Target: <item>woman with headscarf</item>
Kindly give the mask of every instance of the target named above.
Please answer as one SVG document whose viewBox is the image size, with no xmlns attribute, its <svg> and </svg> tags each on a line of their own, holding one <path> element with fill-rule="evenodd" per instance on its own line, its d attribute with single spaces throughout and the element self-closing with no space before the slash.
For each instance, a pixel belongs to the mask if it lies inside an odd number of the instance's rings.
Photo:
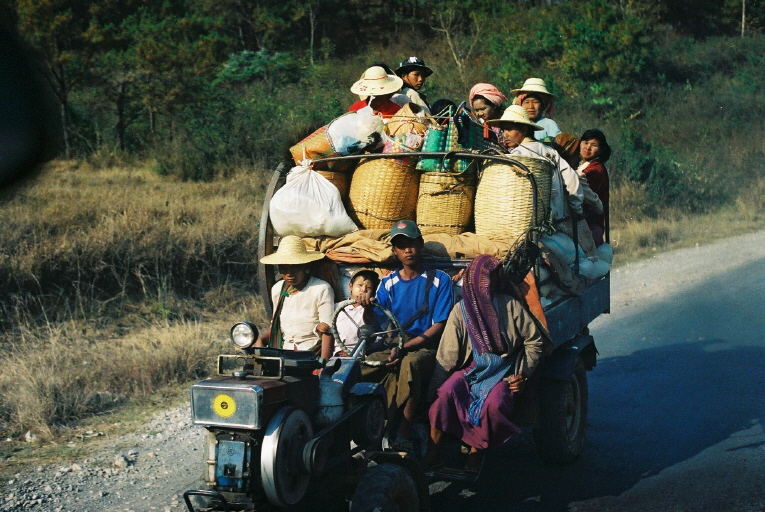
<svg viewBox="0 0 765 512">
<path fill-rule="evenodd" d="M 490 130 L 495 134 L 491 139 L 494 142 L 501 144 L 502 140 L 501 130 L 494 126 L 485 125 L 487 121 L 497 119 L 501 116 L 507 98 L 498 88 L 491 84 L 485 83 L 477 83 L 471 89 L 469 93 L 469 103 L 477 122 L 484 126 L 484 138 L 490 138 L 487 130 Z"/>
<path fill-rule="evenodd" d="M 486 254 L 474 259 L 465 270 L 462 300 L 454 306 L 447 321 L 436 356 L 437 366 L 431 387 L 438 387 L 436 398 L 429 411 L 432 444 L 429 459 L 431 463 L 437 458 L 437 451 L 444 433 L 457 437 L 471 448 L 465 469 L 478 470 L 483 450 L 504 444 L 520 430 L 510 419 L 516 397 L 539 363 L 546 335 L 519 300 L 500 291 L 499 281 L 501 269 L 500 261 Z"/>
<path fill-rule="evenodd" d="M 539 78 L 528 78 L 521 88 L 510 91 L 516 95 L 513 104 L 522 106 L 527 112 L 529 119 L 536 124 L 540 126 L 534 133 L 534 139 L 545 142 L 553 140 L 561 131 L 556 122 L 545 116 L 551 113 L 554 96 L 547 88 L 543 79 Z"/>
</svg>

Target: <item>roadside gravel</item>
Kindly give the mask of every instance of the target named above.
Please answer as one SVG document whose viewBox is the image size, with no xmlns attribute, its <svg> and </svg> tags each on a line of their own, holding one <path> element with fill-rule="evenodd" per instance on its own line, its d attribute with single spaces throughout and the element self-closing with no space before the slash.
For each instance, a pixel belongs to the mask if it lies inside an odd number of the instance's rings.
<svg viewBox="0 0 765 512">
<path fill-rule="evenodd" d="M 125 435 L 116 440 L 114 444 L 97 455 L 72 464 L 32 468 L 17 474 L 3 485 L 3 493 L 0 499 L 0 512 L 27 510 L 64 512 L 69 511 L 87 512 L 114 511 L 160 511 L 167 512 L 185 510 L 181 494 L 183 490 L 197 486 L 202 473 L 203 463 L 202 446 L 203 440 L 202 429 L 192 427 L 188 405 L 184 405 L 158 413 L 138 432 Z"/>
</svg>

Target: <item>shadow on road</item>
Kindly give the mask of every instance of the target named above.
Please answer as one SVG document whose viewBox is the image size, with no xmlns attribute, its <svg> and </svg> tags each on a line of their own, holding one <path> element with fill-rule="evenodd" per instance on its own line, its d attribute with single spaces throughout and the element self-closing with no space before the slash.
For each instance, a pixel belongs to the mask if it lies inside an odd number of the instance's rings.
<svg viewBox="0 0 765 512">
<path fill-rule="evenodd" d="M 495 452 L 488 460 L 480 482 L 469 488 L 453 485 L 432 497 L 433 510 L 487 511 L 491 510 L 550 511 L 567 510 L 569 503 L 596 497 L 619 495 L 640 480 L 697 454 L 703 450 L 758 422 L 765 425 L 765 414 L 761 393 L 765 386 L 765 373 L 757 362 L 765 361 L 765 348 L 740 346 L 726 349 L 720 339 L 701 342 L 683 343 L 638 351 L 628 356 L 603 359 L 590 375 L 590 417 L 587 446 L 581 459 L 569 467 L 551 468 L 543 466 L 536 455 L 530 436 L 526 435 Z"/>
</svg>

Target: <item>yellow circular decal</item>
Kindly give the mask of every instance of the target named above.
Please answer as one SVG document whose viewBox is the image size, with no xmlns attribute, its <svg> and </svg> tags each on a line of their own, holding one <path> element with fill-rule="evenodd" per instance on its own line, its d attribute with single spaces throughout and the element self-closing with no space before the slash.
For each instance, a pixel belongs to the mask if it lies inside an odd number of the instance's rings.
<svg viewBox="0 0 765 512">
<path fill-rule="evenodd" d="M 219 417 L 227 418 L 231 417 L 236 411 L 237 406 L 234 398 L 226 394 L 217 394 L 213 400 L 213 410 Z"/>
</svg>

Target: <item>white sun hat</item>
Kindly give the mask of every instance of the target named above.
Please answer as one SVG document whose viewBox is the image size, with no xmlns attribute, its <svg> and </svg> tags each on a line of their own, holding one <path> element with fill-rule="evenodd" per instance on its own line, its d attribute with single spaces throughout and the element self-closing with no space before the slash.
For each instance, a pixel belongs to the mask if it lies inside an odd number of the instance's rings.
<svg viewBox="0 0 765 512">
<path fill-rule="evenodd" d="M 527 78 L 522 87 L 518 89 L 513 89 L 510 93 L 517 95 L 521 93 L 538 93 L 545 94 L 549 96 L 554 96 L 547 88 L 544 80 L 540 78 Z"/>
<path fill-rule="evenodd" d="M 379 96 L 394 93 L 402 88 L 403 84 L 403 80 L 398 76 L 387 74 L 384 68 L 380 66 L 372 66 L 366 70 L 358 81 L 354 83 L 350 90 L 353 93 L 360 96 Z"/>
<path fill-rule="evenodd" d="M 310 251 L 306 250 L 305 245 L 300 237 L 293 235 L 289 235 L 282 238 L 275 253 L 262 257 L 260 262 L 264 264 L 279 265 L 291 265 L 306 264 L 324 258 L 324 254 L 317 251 Z"/>
<path fill-rule="evenodd" d="M 511 105 L 504 111 L 500 119 L 497 119 L 486 121 L 486 124 L 502 126 L 502 124 L 511 123 L 523 124 L 531 126 L 536 130 L 543 130 L 543 127 L 532 122 L 529 118 L 525 108 L 519 105 Z"/>
</svg>

